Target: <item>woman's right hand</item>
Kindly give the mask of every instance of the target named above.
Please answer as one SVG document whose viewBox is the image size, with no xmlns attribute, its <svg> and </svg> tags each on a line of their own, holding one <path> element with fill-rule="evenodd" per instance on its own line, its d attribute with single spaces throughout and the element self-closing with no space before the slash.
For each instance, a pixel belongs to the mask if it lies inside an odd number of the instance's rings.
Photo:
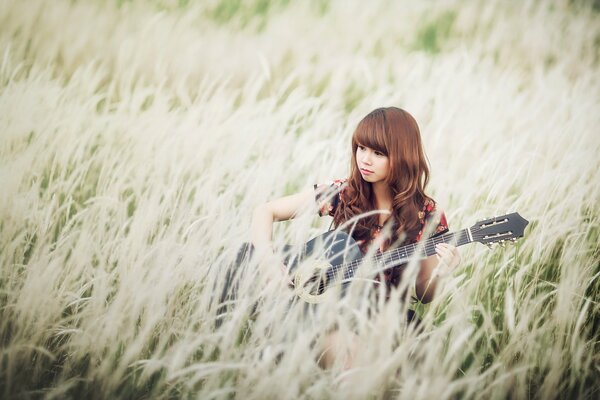
<svg viewBox="0 0 600 400">
<path fill-rule="evenodd" d="M 261 272 L 265 278 L 265 284 L 268 285 L 272 284 L 277 286 L 281 285 L 281 286 L 285 285 L 290 288 L 294 287 L 293 279 L 289 276 L 287 266 L 271 251 L 265 251 L 260 259 L 259 263 Z"/>
<path fill-rule="evenodd" d="M 256 207 L 253 214 L 251 228 L 251 241 L 257 251 L 260 261 L 261 274 L 266 277 L 266 283 L 275 282 L 285 283 L 289 287 L 293 287 L 293 280 L 288 273 L 288 269 L 274 253 L 271 240 L 273 224 L 274 221 L 283 221 L 291 219 L 306 209 L 310 209 L 310 206 L 316 207 L 314 196 L 314 189 L 310 188 L 302 192 L 267 202 Z"/>
<path fill-rule="evenodd" d="M 283 274 L 283 278 L 285 283 L 286 283 L 288 288 L 293 289 L 295 288 L 293 277 L 292 277 L 289 275 L 287 266 L 285 264 L 281 263 L 281 270 Z"/>
</svg>

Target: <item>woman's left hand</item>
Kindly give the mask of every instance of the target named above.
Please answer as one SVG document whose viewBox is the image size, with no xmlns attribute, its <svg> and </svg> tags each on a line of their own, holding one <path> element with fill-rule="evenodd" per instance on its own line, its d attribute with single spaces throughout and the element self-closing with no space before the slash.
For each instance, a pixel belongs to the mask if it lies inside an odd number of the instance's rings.
<svg viewBox="0 0 600 400">
<path fill-rule="evenodd" d="M 455 246 L 448 244 L 444 243 L 440 243 L 435 246 L 435 248 L 439 262 L 436 268 L 436 276 L 444 276 L 452 273 L 459 264 L 461 260 L 458 250 Z"/>
</svg>

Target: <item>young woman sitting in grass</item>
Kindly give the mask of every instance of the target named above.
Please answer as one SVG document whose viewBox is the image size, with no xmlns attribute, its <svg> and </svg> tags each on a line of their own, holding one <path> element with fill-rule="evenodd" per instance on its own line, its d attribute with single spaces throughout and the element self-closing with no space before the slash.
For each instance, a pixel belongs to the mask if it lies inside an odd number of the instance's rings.
<svg viewBox="0 0 600 400">
<path fill-rule="evenodd" d="M 367 115 L 358 125 L 352 137 L 351 145 L 352 149 L 350 173 L 348 178 L 335 180 L 328 184 L 317 184 L 312 188 L 302 192 L 270 201 L 257 207 L 253 215 L 251 236 L 252 244 L 259 259 L 272 261 L 275 256 L 271 240 L 273 222 L 291 219 L 305 208 L 308 203 L 314 202 L 320 216 L 333 216 L 333 226 L 346 230 L 358 244 L 362 253 L 366 255 L 374 241 L 380 246 L 370 252 L 377 254 L 396 246 L 419 242 L 426 232 L 437 235 L 447 232 L 448 228 L 445 216 L 433 200 L 424 192 L 430 175 L 421 142 L 420 132 L 415 120 L 407 111 L 394 107 L 376 109 Z M 440 277 L 447 275 L 461 262 L 457 247 L 443 243 L 436 245 L 436 255 L 421 260 L 416 278 L 411 285 L 414 297 L 425 303 L 432 301 Z M 381 275 L 388 290 L 402 282 L 404 267 L 400 265 L 385 270 Z M 334 330 L 327 338 L 322 361 L 325 366 L 330 366 L 334 359 L 338 358 L 333 350 L 339 338 Z M 274 271 L 272 279 L 279 279 L 289 282 L 290 277 L 280 260 L 275 262 L 266 262 L 261 265 L 281 264 L 281 270 Z M 374 240 L 389 227 L 392 233 L 383 240 Z M 351 349 L 344 363 L 349 367 L 356 349 Z M 437 223 L 434 229 L 428 223 Z M 364 217 L 360 215 L 375 210 Z M 335 196 L 326 196 L 333 191 Z M 381 279 L 377 276 L 375 280 L 380 283 Z M 409 312 L 409 321 L 414 315 Z M 356 222 L 344 224 L 351 220 Z"/>
</svg>

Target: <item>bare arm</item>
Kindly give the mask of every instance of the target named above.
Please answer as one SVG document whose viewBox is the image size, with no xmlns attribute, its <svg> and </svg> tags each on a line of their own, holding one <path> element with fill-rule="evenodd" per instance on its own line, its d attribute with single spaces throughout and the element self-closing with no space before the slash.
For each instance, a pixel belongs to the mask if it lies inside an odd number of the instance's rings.
<svg viewBox="0 0 600 400">
<path fill-rule="evenodd" d="M 251 228 L 251 241 L 255 247 L 259 255 L 264 256 L 273 256 L 272 243 L 272 232 L 273 222 L 292 219 L 298 214 L 309 207 L 314 205 L 314 189 L 309 189 L 299 193 L 267 202 L 256 207 L 253 214 Z"/>
<path fill-rule="evenodd" d="M 430 256 L 420 262 L 420 269 L 416 281 L 416 294 L 420 301 L 424 303 L 432 302 L 440 279 L 449 274 L 457 267 L 460 262 L 460 256 L 456 247 L 451 245 L 442 243 L 436 246 L 437 255 Z"/>
<path fill-rule="evenodd" d="M 438 258 L 434 255 L 425 259 L 420 262 L 420 269 L 416 281 L 416 291 L 417 297 L 421 302 L 426 303 L 430 302 L 433 300 L 437 284 L 437 279 L 433 277 L 435 269 L 438 263 Z"/>
</svg>

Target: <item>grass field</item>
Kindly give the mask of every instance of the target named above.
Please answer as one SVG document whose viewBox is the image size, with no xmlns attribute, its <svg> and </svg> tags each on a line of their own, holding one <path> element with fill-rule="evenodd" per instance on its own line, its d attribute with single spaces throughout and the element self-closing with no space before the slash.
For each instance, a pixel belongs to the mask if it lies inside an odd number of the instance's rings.
<svg viewBox="0 0 600 400">
<path fill-rule="evenodd" d="M 600 393 L 600 14 L 597 1 L 389 1 L 385 2 L 260 0 L 34 1 L 0 0 L 0 398 L 200 398 L 204 399 L 325 398 L 598 398 Z M 302 305 L 287 307 L 291 294 L 263 285 L 260 267 L 251 271 L 236 305 L 217 330 L 215 295 L 222 283 L 224 268 L 248 236 L 252 209 L 259 203 L 348 174 L 351 134 L 358 121 L 374 108 L 392 105 L 407 109 L 419 122 L 432 173 L 429 192 L 445 210 L 452 231 L 467 227 L 485 217 L 517 211 L 531 222 L 518 244 L 490 251 L 479 243 L 461 248 L 462 264 L 430 306 L 420 308 L 425 331 L 418 333 L 403 324 L 406 304 L 395 297 L 369 316 L 356 297 L 323 304 L 312 317 L 302 317 Z M 317 343 L 334 323 L 342 333 L 356 331 L 362 347 L 354 369 L 320 369 Z M 292 221 L 275 224 L 274 244 L 300 244 L 327 229 L 331 220 L 307 213 Z M 250 313 L 258 300 L 259 313 Z"/>
</svg>

